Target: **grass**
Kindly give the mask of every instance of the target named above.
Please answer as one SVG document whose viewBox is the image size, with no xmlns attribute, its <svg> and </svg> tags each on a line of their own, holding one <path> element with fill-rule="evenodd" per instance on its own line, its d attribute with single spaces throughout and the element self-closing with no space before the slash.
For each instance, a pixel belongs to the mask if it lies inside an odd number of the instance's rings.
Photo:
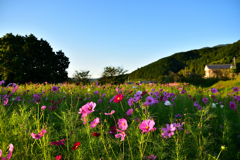
<svg viewBox="0 0 240 160">
<path fill-rule="evenodd" d="M 9 144 L 14 144 L 14 149 L 12 155 L 12 159 L 27 159 L 31 160 L 46 159 L 56 159 L 56 156 L 61 155 L 62 159 L 77 160 L 82 159 L 87 160 L 98 159 L 147 159 L 153 154 L 156 158 L 165 160 L 170 159 L 206 159 L 210 160 L 217 159 L 231 160 L 240 158 L 240 135 L 239 102 L 233 98 L 240 95 L 237 92 L 231 93 L 234 86 L 239 87 L 238 83 L 229 83 L 229 90 L 217 84 L 213 87 L 218 88 L 219 92 L 215 93 L 211 92 L 210 88 L 197 88 L 191 85 L 183 85 L 175 87 L 171 87 L 163 84 L 121 85 L 98 85 L 94 84 L 85 86 L 81 85 L 63 83 L 61 84 L 34 84 L 18 85 L 17 89 L 14 93 L 14 86 L 5 87 L 1 86 L 0 125 L 0 149 L 2 149 L 2 157 L 6 157 L 8 153 Z M 120 129 L 117 120 L 126 118 L 128 126 L 125 132 L 126 136 L 123 141 L 115 136 L 114 130 L 110 133 L 111 127 L 115 126 Z M 87 115 L 85 122 L 79 113 L 79 109 L 89 102 L 96 103 L 95 110 Z M 144 120 L 150 120 L 154 121 L 156 130 L 152 130 L 147 133 L 143 133 L 139 126 Z M 170 137 L 161 135 L 164 133 L 162 128 L 175 123 L 183 124 L 182 129 L 175 126 L 174 134 Z M 146 92 L 139 101 L 135 102 L 130 107 L 128 100 L 134 97 L 137 91 Z M 39 133 L 43 128 L 47 132 L 39 139 L 34 139 L 30 133 Z M 118 93 L 124 95 L 123 99 L 118 103 L 111 101 Z M 98 116 L 101 122 L 93 128 L 90 127 L 90 123 Z M 151 105 L 145 105 L 147 97 L 154 97 L 155 103 Z M 51 145 L 51 142 L 55 142 L 64 139 L 64 145 Z M 231 109 L 229 106 L 230 102 L 236 102 L 236 109 Z M 133 113 L 127 116 L 126 112 L 132 107 Z M 80 141 L 80 145 L 73 150 L 74 144 Z M 60 87 L 56 92 L 52 90 L 53 86 Z M 109 113 L 113 110 L 116 112 L 112 116 L 104 113 Z M 6 94 L 9 101 L 5 106 L 6 96 L 4 100 L 3 98 Z M 92 136 L 94 132 L 100 133 L 99 137 Z M 196 100 L 200 104 L 196 107 L 193 105 Z M 166 100 L 170 101 L 171 105 L 165 105 Z M 204 98 L 209 98 L 205 104 L 202 100 Z M 41 106 L 46 106 L 46 109 L 42 110 Z M 185 93 L 179 93 L 184 89 Z"/>
</svg>

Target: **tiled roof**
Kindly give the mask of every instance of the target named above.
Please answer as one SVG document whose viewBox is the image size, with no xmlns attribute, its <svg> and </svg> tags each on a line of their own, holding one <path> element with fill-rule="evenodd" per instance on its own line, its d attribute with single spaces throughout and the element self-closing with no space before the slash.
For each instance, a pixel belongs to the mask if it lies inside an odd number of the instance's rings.
<svg viewBox="0 0 240 160">
<path fill-rule="evenodd" d="M 232 68 L 230 67 L 234 65 L 231 64 L 219 64 L 215 65 L 205 65 L 210 69 L 229 69 Z"/>
</svg>

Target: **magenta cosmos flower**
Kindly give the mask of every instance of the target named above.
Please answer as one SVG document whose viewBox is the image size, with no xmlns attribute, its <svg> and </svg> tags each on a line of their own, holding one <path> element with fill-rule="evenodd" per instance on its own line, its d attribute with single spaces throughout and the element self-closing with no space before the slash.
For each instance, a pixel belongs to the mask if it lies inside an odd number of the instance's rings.
<svg viewBox="0 0 240 160">
<path fill-rule="evenodd" d="M 1 157 L 2 155 L 2 151 L 0 148 L 0 159 L 5 160 L 9 160 L 11 158 L 14 147 L 14 146 L 15 145 L 11 144 L 9 146 L 9 152 L 7 156 L 7 158 Z"/>
<path fill-rule="evenodd" d="M 129 109 L 126 113 L 129 117 L 133 112 L 133 109 Z"/>
<path fill-rule="evenodd" d="M 204 98 L 201 100 L 205 103 L 207 103 L 208 98 Z"/>
<path fill-rule="evenodd" d="M 139 127 L 142 131 L 142 133 L 147 132 L 147 133 L 152 130 L 155 130 L 157 128 L 154 128 L 155 122 L 153 120 L 147 119 L 149 120 L 143 120 L 143 121 L 139 126 Z"/>
<path fill-rule="evenodd" d="M 152 155 L 150 156 L 146 156 L 146 159 L 149 160 L 156 160 L 156 158 L 157 156 Z"/>
<path fill-rule="evenodd" d="M 232 109 L 236 109 L 236 103 L 234 102 L 230 102 L 229 107 Z"/>
<path fill-rule="evenodd" d="M 134 103 L 134 98 L 130 98 L 128 101 L 129 106 L 132 106 Z"/>
<path fill-rule="evenodd" d="M 4 105 L 7 105 L 8 101 L 9 101 L 7 97 L 4 101 Z"/>
<path fill-rule="evenodd" d="M 238 87 L 234 87 L 233 90 L 234 92 L 238 92 L 239 90 L 239 88 Z"/>
<path fill-rule="evenodd" d="M 213 93 L 215 93 L 219 91 L 215 88 L 212 88 L 211 91 Z"/>
<path fill-rule="evenodd" d="M 44 129 L 43 129 L 38 133 L 37 134 L 31 133 L 32 138 L 37 139 L 38 139 L 42 138 L 47 131 Z"/>
<path fill-rule="evenodd" d="M 124 139 L 126 135 L 124 130 L 119 130 L 118 129 L 116 130 L 121 133 L 116 134 L 115 137 L 116 138 L 120 138 L 121 136 L 121 141 L 124 141 Z"/>
<path fill-rule="evenodd" d="M 59 90 L 60 89 L 56 86 L 53 86 L 52 89 L 54 92 Z"/>
<path fill-rule="evenodd" d="M 90 127 L 92 128 L 96 127 L 96 125 L 100 123 L 98 116 L 97 118 L 93 120 L 90 124 L 91 124 Z"/>
<path fill-rule="evenodd" d="M 122 130 L 126 130 L 128 126 L 126 119 L 122 118 L 123 119 L 119 119 L 118 122 L 119 128 Z"/>
<path fill-rule="evenodd" d="M 163 130 L 162 136 L 165 138 L 168 136 L 170 139 L 173 134 L 174 136 L 174 131 L 176 130 L 176 126 L 175 128 L 174 124 L 168 125 L 170 124 L 166 124 L 166 126 L 167 128 L 162 127 L 162 132 Z"/>
<path fill-rule="evenodd" d="M 62 142 L 66 141 L 66 139 L 61 139 L 63 140 L 59 140 L 54 142 L 50 142 L 51 145 L 56 145 L 57 146 L 66 144 Z"/>
</svg>

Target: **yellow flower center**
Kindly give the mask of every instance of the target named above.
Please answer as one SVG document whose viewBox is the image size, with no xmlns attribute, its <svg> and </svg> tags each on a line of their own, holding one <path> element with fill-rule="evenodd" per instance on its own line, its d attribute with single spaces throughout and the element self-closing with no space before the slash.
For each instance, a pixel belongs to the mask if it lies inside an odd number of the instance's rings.
<svg viewBox="0 0 240 160">
<path fill-rule="evenodd" d="M 149 126 L 147 126 L 146 128 L 148 131 L 149 127 Z"/>
<path fill-rule="evenodd" d="M 89 110 L 92 110 L 92 107 L 89 107 Z"/>
<path fill-rule="evenodd" d="M 122 123 L 123 126 L 125 126 L 125 123 Z"/>
</svg>

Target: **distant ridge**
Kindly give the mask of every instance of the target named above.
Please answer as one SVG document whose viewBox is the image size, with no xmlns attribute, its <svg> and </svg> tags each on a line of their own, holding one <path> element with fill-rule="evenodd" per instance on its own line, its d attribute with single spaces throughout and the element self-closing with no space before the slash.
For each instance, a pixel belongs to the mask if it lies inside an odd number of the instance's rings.
<svg viewBox="0 0 240 160">
<path fill-rule="evenodd" d="M 143 79 L 160 80 L 164 77 L 168 75 L 170 71 L 177 73 L 186 70 L 190 72 L 193 72 L 197 74 L 203 75 L 204 73 L 204 69 L 205 65 L 210 64 L 231 64 L 233 61 L 233 57 L 237 58 L 236 59 L 237 67 L 239 70 L 240 66 L 240 40 L 238 40 L 238 41 L 232 44 L 222 44 L 212 47 L 206 47 L 199 49 L 191 50 L 189 51 L 176 53 L 172 55 L 158 60 L 145 66 L 141 67 L 129 74 L 130 79 Z"/>
</svg>

